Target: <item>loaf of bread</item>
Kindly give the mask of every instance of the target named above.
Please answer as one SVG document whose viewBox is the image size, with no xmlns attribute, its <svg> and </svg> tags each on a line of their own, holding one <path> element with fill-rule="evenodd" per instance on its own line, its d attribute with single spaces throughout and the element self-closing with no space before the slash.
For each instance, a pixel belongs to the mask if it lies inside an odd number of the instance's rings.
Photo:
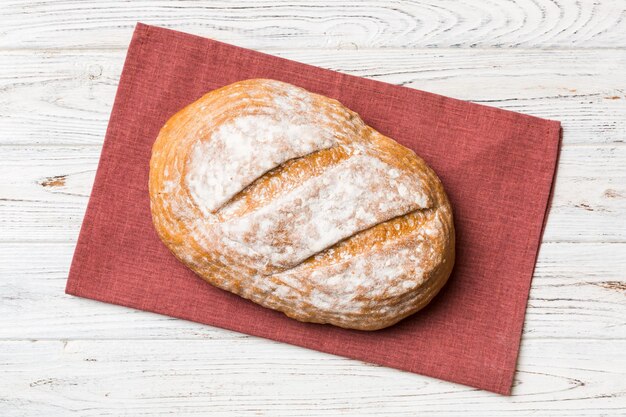
<svg viewBox="0 0 626 417">
<path fill-rule="evenodd" d="M 286 83 L 267 79 L 250 79 L 212 91 L 172 116 L 161 130 L 151 153 L 149 187 L 153 220 L 158 236 L 178 259 L 211 284 L 303 322 L 327 323 L 350 329 L 375 330 L 389 326 L 426 306 L 447 281 L 454 263 L 454 231 L 451 208 L 439 178 L 415 153 L 366 125 L 357 114 L 335 100 Z"/>
</svg>

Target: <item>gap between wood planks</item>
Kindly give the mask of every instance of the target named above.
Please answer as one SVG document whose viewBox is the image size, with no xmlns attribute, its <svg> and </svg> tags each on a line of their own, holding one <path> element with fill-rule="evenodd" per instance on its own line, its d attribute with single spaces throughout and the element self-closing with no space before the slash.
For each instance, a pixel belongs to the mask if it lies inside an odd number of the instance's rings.
<svg viewBox="0 0 626 417">
<path fill-rule="evenodd" d="M 308 51 L 285 49 L 276 54 L 294 60 L 380 81 L 546 118 L 561 120 L 564 127 L 563 146 L 604 144 L 619 146 L 625 143 L 626 119 L 626 91 L 619 70 L 626 67 L 626 50 L 604 52 L 585 50 L 576 53 L 569 51 L 524 51 L 512 49 L 498 51 L 457 49 L 439 50 L 404 50 L 397 52 L 382 49 L 363 51 Z M 118 49 L 113 52 L 91 51 L 86 52 L 62 51 L 57 54 L 14 52 L 5 53 L 5 59 L 0 69 L 0 114 L 3 119 L 1 140 L 6 145 L 45 145 L 71 144 L 91 146 L 101 146 L 124 60 L 125 50 Z"/>
<path fill-rule="evenodd" d="M 421 51 L 428 52 L 448 52 L 452 51 L 457 52 L 465 51 L 482 52 L 513 52 L 517 51 L 522 52 L 555 52 L 562 51 L 566 52 L 577 51 L 600 51 L 605 52 L 616 51 L 621 52 L 626 51 L 626 47 L 616 47 L 612 46 L 587 48 L 558 46 L 552 47 L 515 47 L 511 46 L 495 47 L 391 47 L 358 47 L 354 48 L 326 47 L 311 48 L 267 47 L 266 46 L 257 48 L 227 41 L 223 42 L 264 53 L 271 54 L 293 51 L 304 52 L 308 51 L 315 52 L 330 52 L 351 51 L 372 52 L 376 51 L 387 52 L 407 52 L 412 51 L 417 52 Z M 0 53 L 17 53 L 22 52 L 60 54 L 64 52 L 127 52 L 127 47 L 86 46 L 82 47 L 56 47 L 41 47 L 20 47 L 14 48 L 0 47 Z"/>
</svg>

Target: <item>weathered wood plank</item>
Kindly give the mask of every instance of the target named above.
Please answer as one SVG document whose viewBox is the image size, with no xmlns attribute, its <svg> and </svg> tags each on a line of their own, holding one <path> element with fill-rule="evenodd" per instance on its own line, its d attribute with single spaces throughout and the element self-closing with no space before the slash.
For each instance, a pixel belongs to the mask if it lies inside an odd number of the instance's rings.
<svg viewBox="0 0 626 417">
<path fill-rule="evenodd" d="M 412 50 L 323 51 L 277 50 L 272 53 L 299 61 L 352 74 L 543 117 L 563 121 L 565 144 L 611 144 L 624 142 L 626 129 L 626 86 L 623 75 L 626 64 L 626 50 L 560 50 L 544 51 L 522 50 Z M 0 68 L 0 144 L 81 144 L 98 145 L 102 143 L 126 51 L 3 51 L 3 63 Z"/>
<path fill-rule="evenodd" d="M 622 0 L 588 1 L 566 0 L 516 0 L 503 2 L 445 1 L 430 0 L 412 1 L 391 0 L 383 2 L 353 0 L 323 3 L 298 0 L 283 2 L 257 0 L 242 2 L 208 0 L 189 2 L 149 0 L 127 1 L 115 0 L 104 3 L 93 0 L 84 1 L 26 2 L 14 0 L 3 2 L 3 26 L 0 36 L 0 48 L 119 48 L 128 45 L 136 21 L 163 26 L 254 48 L 307 48 L 311 49 L 451 47 L 480 48 L 534 48 L 563 47 L 589 48 L 626 46 L 626 6 Z"/>
<path fill-rule="evenodd" d="M 626 203 L 626 87 L 623 74 L 626 63 L 626 9 L 625 1 L 517 0 L 503 2 L 441 1 L 349 1 L 339 2 L 215 1 L 177 2 L 161 0 L 27 2 L 13 0 L 2 2 L 0 38 L 0 304 L 0 415 L 156 415 L 438 415 L 523 416 L 626 415 Z M 564 128 L 564 146 L 551 214 L 533 280 L 513 398 L 506 398 L 461 386 L 171 318 L 64 295 L 63 290 L 75 242 L 85 208 L 128 42 L 137 20 L 206 36 L 335 70 L 562 121 Z"/>
<path fill-rule="evenodd" d="M 351 416 L 378 415 L 414 416 L 418 411 L 420 415 L 461 416 L 474 415 L 489 416 L 531 415 L 552 416 L 582 415 L 587 416 L 623 415 L 623 397 L 626 390 L 626 341 L 568 340 L 533 340 L 523 344 L 512 397 L 504 397 L 459 385 L 268 341 L 252 338 L 245 340 L 208 340 L 8 341 L 0 342 L 0 370 L 5 377 L 0 379 L 0 407 L 11 415 L 47 415 L 116 416 L 121 414 L 241 416 L 264 415 L 274 416 L 347 415 Z"/>
<path fill-rule="evenodd" d="M 0 339 L 156 339 L 170 338 L 199 339 L 231 339 L 248 337 L 236 333 L 223 331 L 212 327 L 69 296 L 63 293 L 74 248 L 74 243 L 0 243 L 0 322 Z M 541 249 L 534 277 L 524 332 L 525 340 L 538 338 L 567 339 L 626 339 L 626 243 L 544 243 Z"/>
<path fill-rule="evenodd" d="M 74 242 L 77 238 L 95 174 L 100 152 L 99 147 L 61 146 L 36 146 L 22 147 L 2 146 L 0 150 L 3 162 L 0 166 L 0 176 L 3 180 L 0 186 L 0 241 L 51 241 Z M 565 146 L 562 150 L 553 201 L 543 241 L 626 242 L 626 231 L 624 220 L 626 213 L 626 146 Z"/>
</svg>

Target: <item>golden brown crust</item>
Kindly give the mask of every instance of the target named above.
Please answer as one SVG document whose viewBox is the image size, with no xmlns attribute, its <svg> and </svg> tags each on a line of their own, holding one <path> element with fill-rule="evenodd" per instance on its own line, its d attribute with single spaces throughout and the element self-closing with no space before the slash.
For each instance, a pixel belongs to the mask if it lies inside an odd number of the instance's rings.
<svg viewBox="0 0 626 417">
<path fill-rule="evenodd" d="M 449 201 L 436 174 L 415 153 L 364 124 L 358 115 L 332 99 L 274 80 L 255 79 L 238 82 L 211 92 L 178 112 L 163 127 L 153 147 L 149 184 L 153 221 L 159 236 L 176 257 L 209 283 L 299 320 L 372 331 L 389 326 L 426 306 L 446 282 L 454 264 L 454 229 Z"/>
</svg>

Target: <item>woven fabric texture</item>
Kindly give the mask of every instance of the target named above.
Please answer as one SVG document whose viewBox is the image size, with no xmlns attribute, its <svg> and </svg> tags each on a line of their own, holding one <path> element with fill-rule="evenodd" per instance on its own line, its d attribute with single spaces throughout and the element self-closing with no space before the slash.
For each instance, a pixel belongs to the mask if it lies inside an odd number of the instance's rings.
<svg viewBox="0 0 626 417">
<path fill-rule="evenodd" d="M 327 70 L 184 33 L 138 23 L 129 48 L 106 135 L 97 174 L 71 266 L 66 292 L 74 295 L 168 315 L 481 388 L 504 394 L 510 393 L 516 365 L 527 300 L 557 162 L 560 138 L 560 123 Z M 346 330 L 327 325 L 303 324 L 207 284 L 178 262 L 158 239 L 151 220 L 147 185 L 151 147 L 162 125 L 179 109 L 214 89 L 247 78 L 270 78 L 285 81 L 336 99 L 361 115 L 365 122 L 387 136 L 414 150 L 438 173 L 446 189 L 454 211 L 457 236 L 455 269 L 447 285 L 426 309 L 390 328 L 373 332 Z"/>
</svg>

